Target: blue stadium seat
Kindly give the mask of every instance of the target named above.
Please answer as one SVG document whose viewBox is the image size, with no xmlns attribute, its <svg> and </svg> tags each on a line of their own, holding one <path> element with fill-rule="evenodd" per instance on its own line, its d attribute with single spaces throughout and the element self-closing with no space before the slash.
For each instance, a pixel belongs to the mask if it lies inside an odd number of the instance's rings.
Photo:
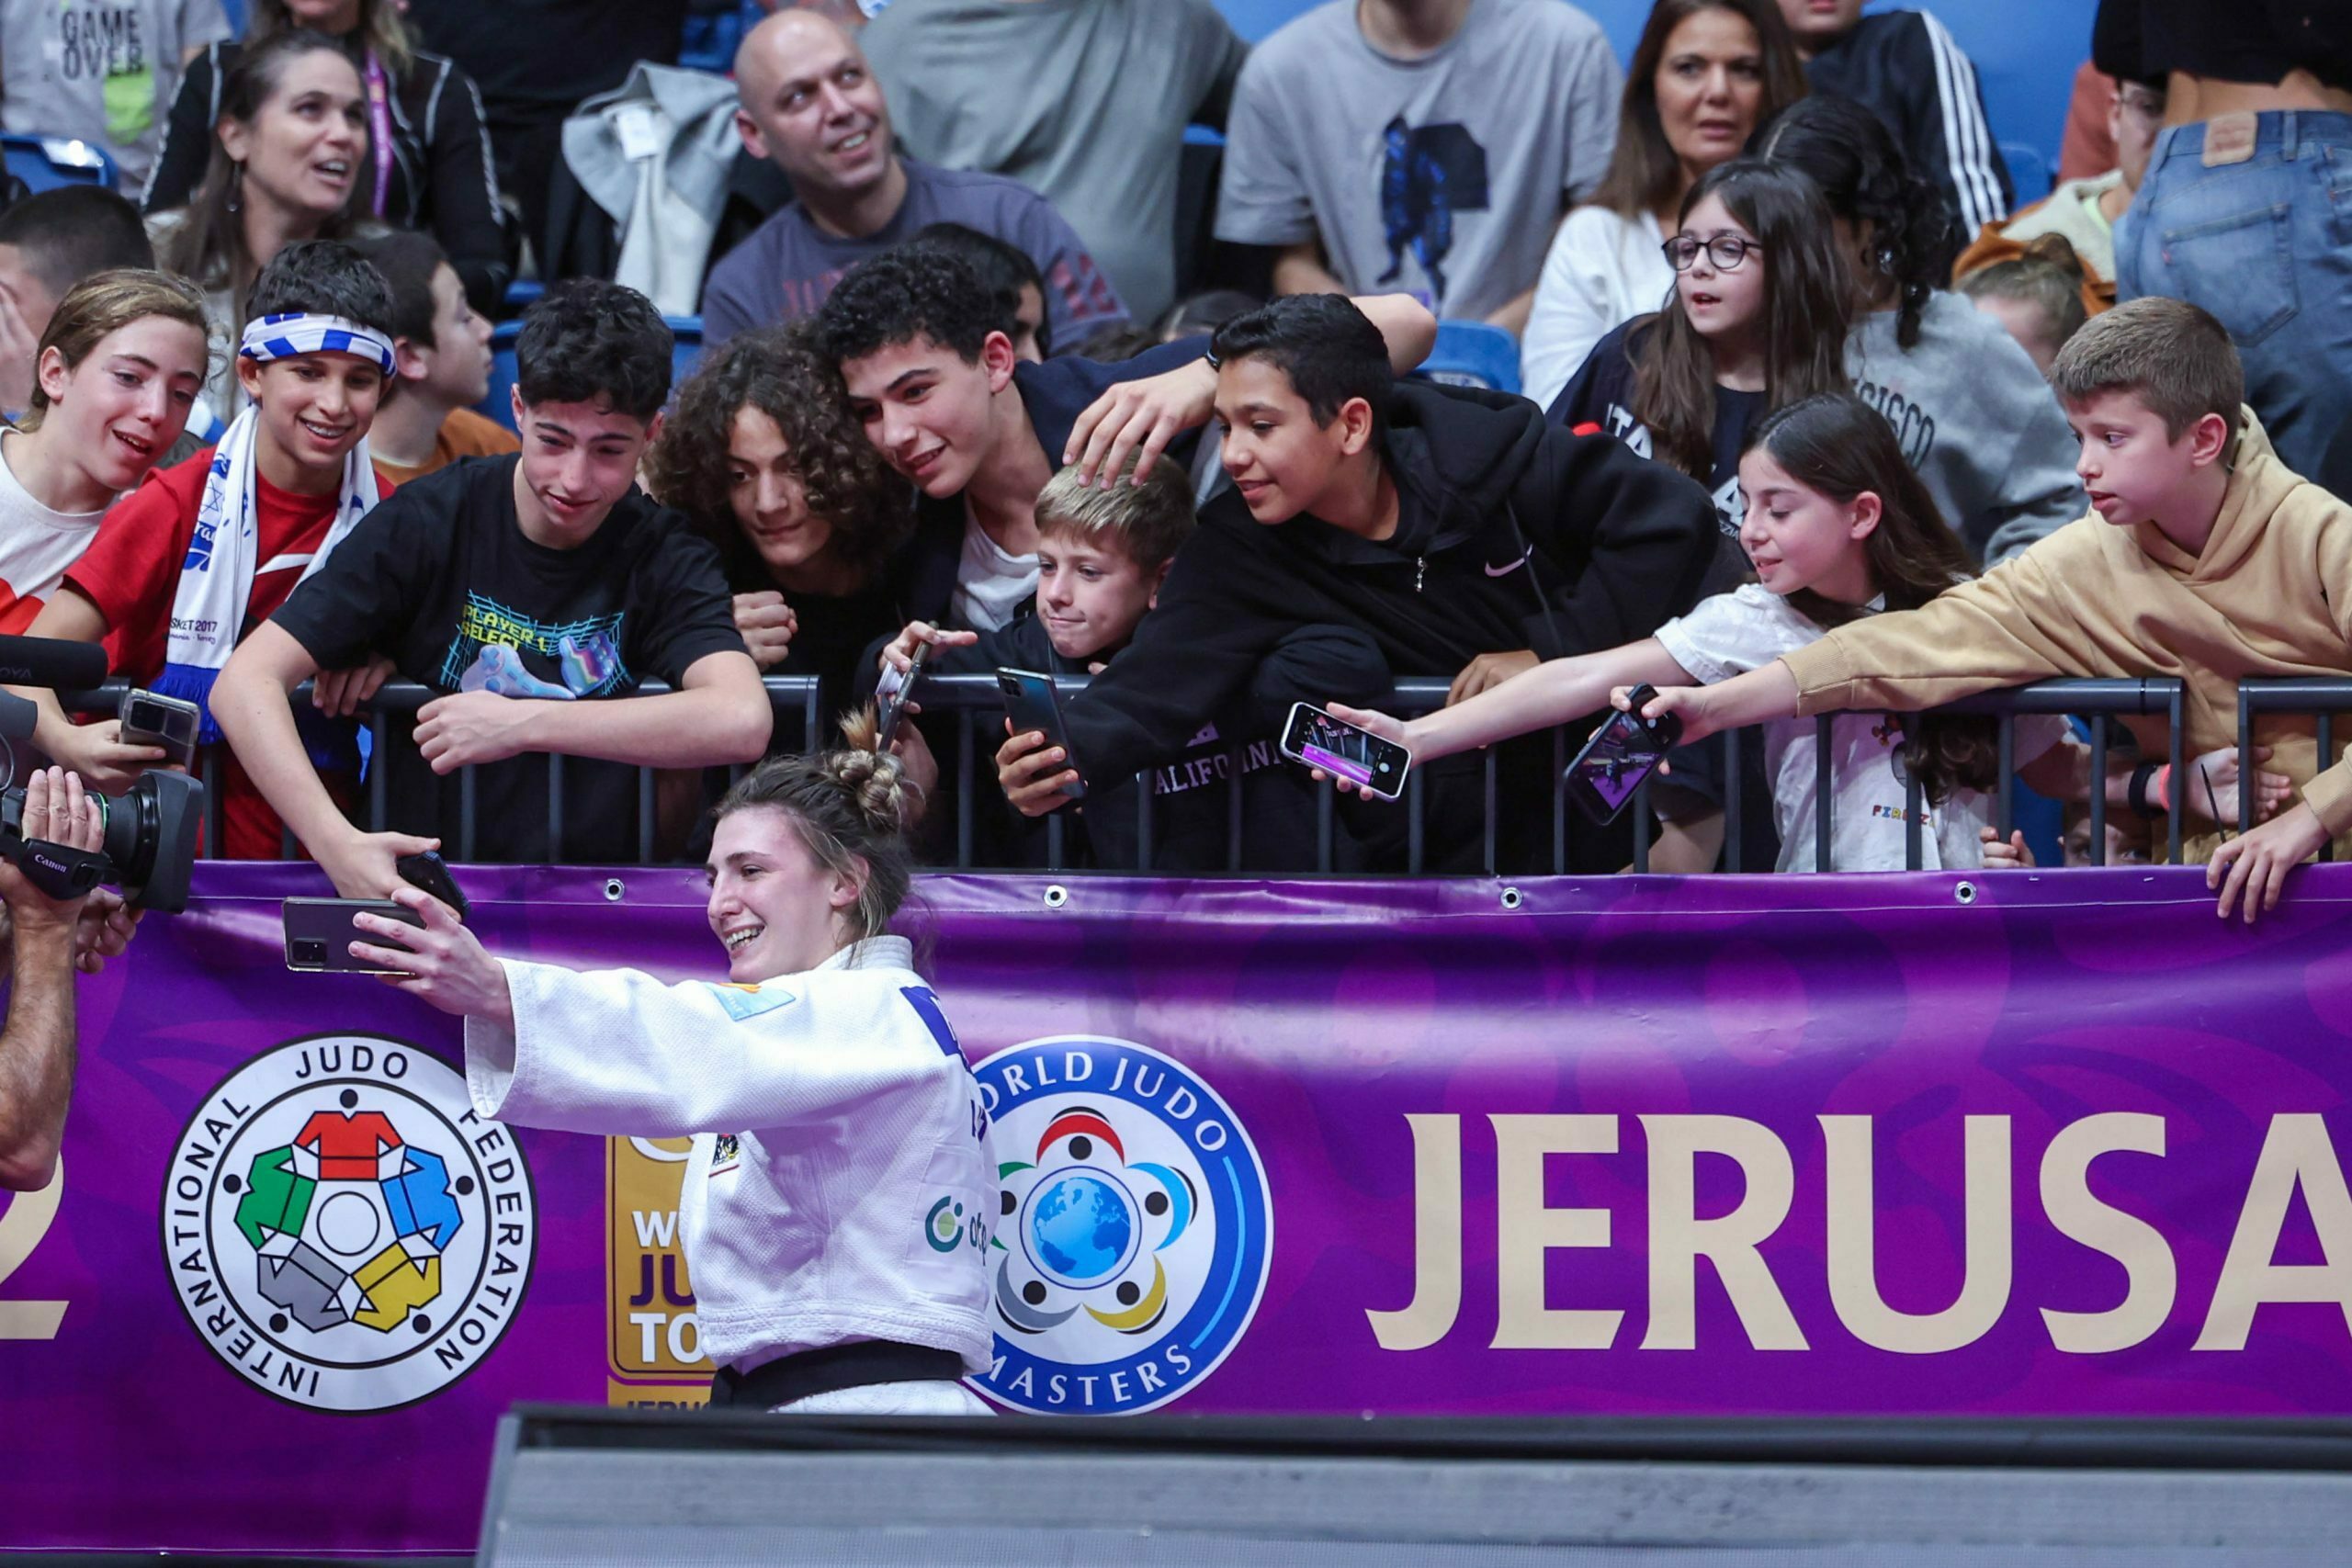
<svg viewBox="0 0 2352 1568">
<path fill-rule="evenodd" d="M 1510 333 L 1484 322 L 1465 321 L 1441 321 L 1435 347 L 1416 373 L 1423 378 L 1445 384 L 1480 387 L 1515 394 L 1521 390 L 1518 342 Z"/>
<path fill-rule="evenodd" d="M 2052 164 L 2037 147 L 2020 141 L 2006 141 L 1999 143 L 2000 151 L 2011 175 L 2018 209 L 2046 198 L 2054 187 L 2056 174 Z"/>
<path fill-rule="evenodd" d="M 511 394 L 516 374 L 516 344 L 523 324 L 518 319 L 499 323 L 493 330 L 492 344 L 493 357 L 488 391 L 475 411 L 511 429 L 514 427 Z M 676 339 L 673 354 L 673 387 L 691 374 L 699 358 L 703 343 L 703 327 L 700 316 L 665 317 Z"/>
<path fill-rule="evenodd" d="M 101 148 L 79 139 L 12 132 L 0 135 L 0 157 L 8 172 L 23 181 L 30 193 L 36 193 L 71 184 L 93 184 L 114 189 L 119 173 L 114 159 Z"/>
</svg>

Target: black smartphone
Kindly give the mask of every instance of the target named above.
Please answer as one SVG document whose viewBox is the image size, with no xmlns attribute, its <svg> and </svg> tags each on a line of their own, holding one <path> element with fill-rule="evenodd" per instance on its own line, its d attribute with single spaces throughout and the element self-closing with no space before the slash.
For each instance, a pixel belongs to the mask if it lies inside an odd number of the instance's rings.
<svg viewBox="0 0 2352 1568">
<path fill-rule="evenodd" d="M 996 672 L 1007 714 L 1015 733 L 1040 731 L 1046 736 L 1047 745 L 1060 748 L 1069 767 L 1077 771 L 1080 765 L 1069 742 L 1055 683 L 1051 676 L 1001 667 Z M 1085 788 L 1082 778 L 1066 785 L 1061 793 L 1072 799 L 1084 798 Z"/>
<path fill-rule="evenodd" d="M 1407 748 L 1339 718 L 1310 704 L 1295 704 L 1278 746 L 1283 755 L 1354 784 L 1363 793 L 1393 802 L 1401 795 L 1411 759 Z"/>
<path fill-rule="evenodd" d="M 354 917 L 365 912 L 421 928 L 423 918 L 392 900 L 288 897 L 282 904 L 286 967 L 298 972 L 354 973 L 407 973 L 365 962 L 351 955 L 349 946 L 354 942 L 396 947 L 401 945 L 355 925 Z"/>
<path fill-rule="evenodd" d="M 119 705 L 119 739 L 125 744 L 160 747 L 166 752 L 166 762 L 185 768 L 193 766 L 201 716 L 196 704 L 140 689 L 125 692 Z"/>
<path fill-rule="evenodd" d="M 1612 820 L 1631 800 L 1637 789 L 1679 739 L 1682 723 L 1671 713 L 1650 721 L 1640 717 L 1640 708 L 1657 694 L 1652 686 L 1642 683 L 1630 691 L 1631 712 L 1612 710 L 1566 770 L 1566 790 L 1586 814 L 1602 824 Z"/>
<path fill-rule="evenodd" d="M 877 721 L 877 750 L 886 752 L 889 750 L 906 706 L 922 670 L 931 644 L 923 641 L 917 644 L 912 652 L 909 669 L 902 675 L 894 669 L 886 670 L 876 688 Z"/>
<path fill-rule="evenodd" d="M 470 917 L 470 906 L 438 852 L 428 851 L 401 857 L 396 862 L 396 870 L 404 880 L 426 892 L 448 907 L 462 923 Z"/>
</svg>

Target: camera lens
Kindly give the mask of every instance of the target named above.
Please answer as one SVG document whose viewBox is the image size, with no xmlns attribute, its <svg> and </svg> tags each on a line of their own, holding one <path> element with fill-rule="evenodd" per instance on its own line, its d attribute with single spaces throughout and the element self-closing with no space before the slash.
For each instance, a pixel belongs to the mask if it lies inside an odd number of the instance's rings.
<svg viewBox="0 0 2352 1568">
<path fill-rule="evenodd" d="M 298 967 L 323 968 L 327 961 L 327 945 L 324 939 L 296 939 L 292 944 L 292 964 Z"/>
</svg>

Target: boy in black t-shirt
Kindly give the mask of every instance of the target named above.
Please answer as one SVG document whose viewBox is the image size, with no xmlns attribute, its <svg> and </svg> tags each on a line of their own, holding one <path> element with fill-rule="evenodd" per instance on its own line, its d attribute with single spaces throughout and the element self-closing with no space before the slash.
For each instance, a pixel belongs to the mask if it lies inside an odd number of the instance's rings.
<svg viewBox="0 0 2352 1568">
<path fill-rule="evenodd" d="M 465 460 L 400 490 L 237 651 L 214 689 L 213 708 L 240 761 L 345 897 L 384 897 L 397 884 L 396 857 L 435 845 L 402 832 L 362 833 L 342 817 L 302 757 L 287 694 L 317 672 L 390 656 L 402 677 L 447 693 L 420 709 L 413 740 L 429 774 L 404 758 L 388 759 L 396 820 L 438 833 L 458 830 L 457 770 L 477 764 L 476 839 L 506 861 L 616 860 L 636 851 L 635 768 L 695 767 L 756 760 L 770 735 L 770 706 L 738 632 L 715 552 L 632 483 L 669 390 L 673 336 L 643 296 L 609 283 L 576 279 L 553 288 L 525 317 L 513 402 L 525 446 L 517 457 Z M 547 765 L 526 752 L 598 760 L 564 770 L 560 825 L 550 820 Z M 588 708 L 587 700 L 627 695 L 647 677 L 671 683 L 673 694 Z"/>
</svg>

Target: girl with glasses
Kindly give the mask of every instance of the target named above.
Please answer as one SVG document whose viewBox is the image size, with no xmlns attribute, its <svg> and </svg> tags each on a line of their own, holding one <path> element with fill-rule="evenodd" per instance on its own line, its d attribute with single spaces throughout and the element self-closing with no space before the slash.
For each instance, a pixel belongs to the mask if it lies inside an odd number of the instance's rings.
<svg viewBox="0 0 2352 1568">
<path fill-rule="evenodd" d="M 1607 333 L 1548 411 L 1554 423 L 1605 433 L 1705 484 L 1714 499 L 1723 544 L 1704 591 L 1720 592 L 1739 582 L 1748 567 L 1737 543 L 1742 513 L 1736 466 L 1751 428 L 1766 412 L 1815 393 L 1849 389 L 1842 356 L 1852 299 L 1827 210 L 1808 178 L 1742 158 L 1718 166 L 1696 183 L 1682 200 L 1678 229 L 1659 249 L 1675 282 L 1662 310 Z"/>
<path fill-rule="evenodd" d="M 1620 107 L 1617 134 L 1608 172 L 1586 203 L 1568 214 L 1548 251 L 1522 340 L 1521 368 L 1525 395 L 1548 406 L 1609 330 L 1657 308 L 1673 283 L 1657 246 L 1672 231 L 1689 189 L 1708 172 L 1738 155 L 1755 130 L 1807 92 L 1804 67 L 1775 0 L 1657 0 L 1634 52 Z"/>
</svg>

